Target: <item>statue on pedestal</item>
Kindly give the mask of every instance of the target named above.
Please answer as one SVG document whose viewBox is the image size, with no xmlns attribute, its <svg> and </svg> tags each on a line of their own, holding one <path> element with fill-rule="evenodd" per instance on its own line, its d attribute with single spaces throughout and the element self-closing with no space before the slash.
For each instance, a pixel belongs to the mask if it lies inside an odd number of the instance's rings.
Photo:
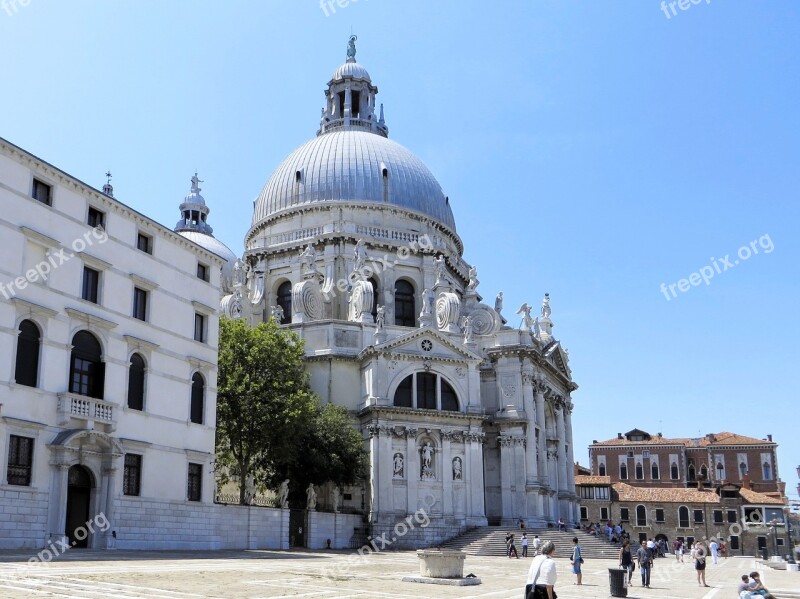
<svg viewBox="0 0 800 599">
<path fill-rule="evenodd" d="M 333 513 L 339 513 L 340 492 L 339 487 L 335 486 L 333 490 L 332 503 Z"/>
<path fill-rule="evenodd" d="M 289 484 L 289 480 L 287 477 L 281 484 L 279 488 L 278 495 L 278 501 L 280 508 L 284 509 L 288 509 Z"/>
<path fill-rule="evenodd" d="M 499 314 L 500 314 L 503 308 L 503 293 L 504 292 L 500 291 L 497 296 L 495 302 L 495 311 Z"/>
<path fill-rule="evenodd" d="M 468 291 L 474 291 L 477 287 L 479 285 L 479 281 L 477 277 L 477 269 L 475 266 L 471 266 L 469 272 L 469 280 L 467 288 Z"/>
<path fill-rule="evenodd" d="M 307 510 L 315 510 L 317 501 L 317 495 L 315 491 L 313 483 L 309 483 L 306 491 L 307 501 Z"/>
</svg>

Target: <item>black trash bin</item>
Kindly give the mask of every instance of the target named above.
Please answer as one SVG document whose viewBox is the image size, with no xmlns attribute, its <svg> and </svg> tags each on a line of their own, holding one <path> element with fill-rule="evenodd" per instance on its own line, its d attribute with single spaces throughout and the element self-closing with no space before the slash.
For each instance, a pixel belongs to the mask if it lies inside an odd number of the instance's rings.
<svg viewBox="0 0 800 599">
<path fill-rule="evenodd" d="M 767 561 L 769 560 L 769 553 L 767 549 L 766 548 L 762 548 L 761 551 L 761 556 L 762 560 Z"/>
<path fill-rule="evenodd" d="M 610 594 L 614 597 L 627 597 L 627 588 L 625 584 L 627 573 L 626 569 L 614 568 L 608 568 L 609 574 Z"/>
</svg>

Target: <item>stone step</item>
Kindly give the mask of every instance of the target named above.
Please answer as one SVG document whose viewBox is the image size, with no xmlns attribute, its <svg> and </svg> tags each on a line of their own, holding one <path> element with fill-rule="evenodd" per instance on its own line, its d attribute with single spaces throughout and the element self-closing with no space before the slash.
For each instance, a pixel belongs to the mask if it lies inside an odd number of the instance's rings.
<svg viewBox="0 0 800 599">
<path fill-rule="evenodd" d="M 550 528 L 544 529 L 525 529 L 530 543 L 536 534 L 544 542 L 550 540 L 556 545 L 556 554 L 562 557 L 569 556 L 573 549 L 572 537 L 577 537 L 582 548 L 584 559 L 598 558 L 603 559 L 616 559 L 619 553 L 618 547 L 581 531 L 560 531 Z M 488 526 L 470 530 L 459 536 L 440 544 L 442 548 L 462 550 L 471 555 L 492 556 L 506 556 L 505 534 L 510 531 L 508 527 Z M 520 536 L 521 530 L 513 530 L 517 551 L 521 554 Z"/>
</svg>

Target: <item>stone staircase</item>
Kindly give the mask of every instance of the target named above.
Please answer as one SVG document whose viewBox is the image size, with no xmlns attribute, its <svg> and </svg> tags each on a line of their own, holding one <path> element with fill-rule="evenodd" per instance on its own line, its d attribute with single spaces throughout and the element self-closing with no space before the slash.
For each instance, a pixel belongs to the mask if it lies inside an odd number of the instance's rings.
<svg viewBox="0 0 800 599">
<path fill-rule="evenodd" d="M 505 536 L 510 530 L 514 535 L 516 549 L 521 556 L 521 536 L 523 530 L 497 526 L 486 526 L 472 529 L 459 536 L 442 543 L 438 546 L 444 549 L 455 549 L 465 551 L 468 555 L 491 556 L 506 556 Z M 567 558 L 571 555 L 573 548 L 572 538 L 577 537 L 582 548 L 584 559 L 608 559 L 617 560 L 619 553 L 619 548 L 606 541 L 576 530 L 559 531 L 553 528 L 525 529 L 531 544 L 535 534 L 544 542 L 550 540 L 556 545 L 556 556 Z M 532 547 L 529 547 L 529 555 L 532 555 Z"/>
</svg>

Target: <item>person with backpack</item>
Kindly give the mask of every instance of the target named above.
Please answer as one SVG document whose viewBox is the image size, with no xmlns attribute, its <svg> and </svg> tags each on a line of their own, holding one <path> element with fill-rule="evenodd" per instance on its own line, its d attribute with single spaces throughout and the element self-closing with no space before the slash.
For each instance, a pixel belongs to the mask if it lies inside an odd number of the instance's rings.
<svg viewBox="0 0 800 599">
<path fill-rule="evenodd" d="M 574 546 L 570 560 L 573 565 L 573 572 L 577 577 L 577 585 L 582 585 L 582 575 L 581 566 L 584 561 L 582 557 L 582 553 L 577 536 L 572 539 Z"/>
</svg>

